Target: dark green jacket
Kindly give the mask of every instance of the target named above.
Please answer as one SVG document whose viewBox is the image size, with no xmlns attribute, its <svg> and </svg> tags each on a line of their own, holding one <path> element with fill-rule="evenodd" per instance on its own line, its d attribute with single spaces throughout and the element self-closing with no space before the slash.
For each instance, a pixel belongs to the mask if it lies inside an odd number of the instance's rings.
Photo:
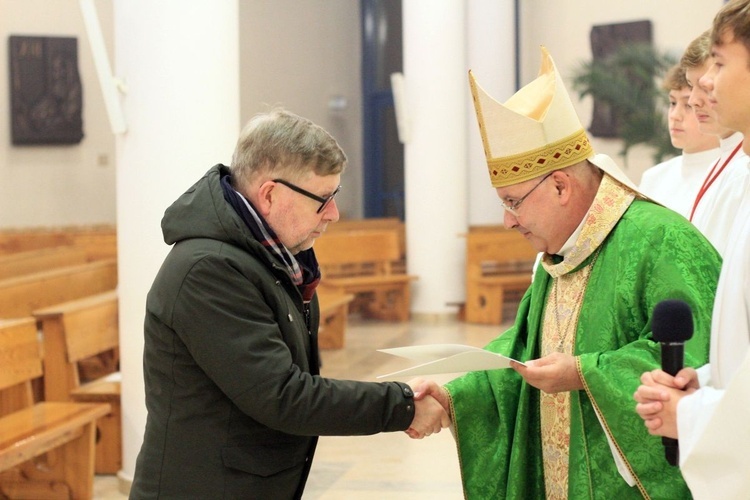
<svg viewBox="0 0 750 500">
<path fill-rule="evenodd" d="M 165 242 L 174 245 L 159 272 L 148 295 L 145 323 L 144 369 L 148 416 L 143 444 L 137 462 L 130 498 L 193 499 L 240 498 L 245 499 L 284 499 L 301 497 L 319 435 L 363 435 L 409 428 L 415 409 L 409 387 L 398 383 L 368 383 L 321 378 L 317 361 L 317 334 L 319 313 L 316 297 L 308 308 L 285 269 L 251 235 L 247 227 L 223 197 L 219 176 L 227 174 L 226 167 L 216 165 L 166 211 L 162 224 Z"/>
</svg>

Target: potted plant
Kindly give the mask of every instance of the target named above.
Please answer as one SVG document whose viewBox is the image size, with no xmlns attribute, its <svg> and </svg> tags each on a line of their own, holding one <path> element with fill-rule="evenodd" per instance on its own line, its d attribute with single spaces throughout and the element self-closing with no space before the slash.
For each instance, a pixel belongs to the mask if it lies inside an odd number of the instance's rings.
<svg viewBox="0 0 750 500">
<path fill-rule="evenodd" d="M 678 154 L 671 142 L 666 121 L 666 112 L 668 104 L 667 92 L 658 85 L 657 81 L 675 62 L 672 57 L 660 53 L 649 44 L 643 43 L 631 43 L 622 45 L 606 57 L 583 63 L 574 76 L 573 87 L 578 93 L 579 97 L 591 96 L 595 101 L 598 115 L 608 121 L 608 127 L 601 133 L 592 125 L 590 132 L 594 137 L 616 137 L 624 141 L 620 153 L 626 162 L 629 149 L 636 144 L 645 144 L 653 149 L 654 162 L 659 163 L 664 157 Z"/>
</svg>

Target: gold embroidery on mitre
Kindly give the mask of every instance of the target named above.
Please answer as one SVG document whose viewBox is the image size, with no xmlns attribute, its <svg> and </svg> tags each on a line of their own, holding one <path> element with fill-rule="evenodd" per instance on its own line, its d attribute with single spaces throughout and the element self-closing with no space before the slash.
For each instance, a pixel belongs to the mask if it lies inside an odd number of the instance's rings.
<svg viewBox="0 0 750 500">
<path fill-rule="evenodd" d="M 520 89 L 504 104 L 497 101 L 480 87 L 473 74 L 469 70 L 469 83 L 492 186 L 497 188 L 524 182 L 558 169 L 562 169 L 593 157 L 595 153 L 571 101 L 562 79 L 546 47 L 541 47 L 542 57 L 539 74 L 534 80 Z"/>
<path fill-rule="evenodd" d="M 552 171 L 562 169 L 587 159 L 595 154 L 585 130 L 581 129 L 574 134 L 552 143 L 533 150 L 510 156 L 487 159 L 491 182 L 493 187 L 498 188 L 524 182 L 540 176 Z"/>
</svg>

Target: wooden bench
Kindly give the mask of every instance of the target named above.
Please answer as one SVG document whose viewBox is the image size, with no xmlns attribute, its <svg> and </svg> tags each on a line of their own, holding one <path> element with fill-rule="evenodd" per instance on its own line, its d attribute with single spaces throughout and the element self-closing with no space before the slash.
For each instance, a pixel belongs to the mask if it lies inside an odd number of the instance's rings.
<svg viewBox="0 0 750 500">
<path fill-rule="evenodd" d="M 96 474 L 115 474 L 122 468 L 121 408 L 119 373 L 115 373 L 117 368 L 119 338 L 118 315 L 118 299 L 115 290 L 105 293 L 37 310 L 33 314 L 41 328 L 44 348 L 44 385 L 45 401 L 105 402 L 109 404 L 112 412 L 97 422 L 98 437 L 96 445 Z M 100 378 L 81 385 L 79 363 L 89 360 L 101 360 L 101 354 L 114 361 L 114 365 L 104 369 Z"/>
<path fill-rule="evenodd" d="M 84 250 L 89 260 L 109 259 L 117 257 L 117 248 L 116 227 L 109 225 L 99 225 L 95 226 L 75 226 L 52 228 L 29 228 L 7 229 L 0 231 L 0 256 L 24 251 L 63 246 L 74 246 Z"/>
<path fill-rule="evenodd" d="M 115 259 L 90 262 L 85 264 L 71 266 L 0 280 L 0 317 L 9 318 L 30 316 L 34 310 L 60 303 L 115 289 L 117 284 L 117 264 Z"/>
<path fill-rule="evenodd" d="M 29 250 L 0 256 L 0 280 L 72 265 L 78 265 L 86 263 L 88 260 L 86 252 L 81 248 L 70 245 L 52 247 L 33 250 Z"/>
<path fill-rule="evenodd" d="M 466 262 L 466 297 L 465 320 L 470 323 L 500 325 L 503 321 L 507 296 L 511 291 L 520 296 L 530 285 L 533 264 L 537 253 L 521 234 L 514 230 L 507 230 L 502 226 L 494 226 L 472 226 L 466 236 L 467 243 Z"/>
<path fill-rule="evenodd" d="M 344 347 L 349 304 L 354 300 L 354 294 L 341 293 L 335 289 L 330 290 L 323 286 L 319 286 L 317 290 L 317 294 L 319 302 L 320 316 L 320 323 L 318 333 L 318 344 L 320 349 L 340 349 Z"/>
<path fill-rule="evenodd" d="M 396 217 L 379 217 L 377 218 L 345 219 L 340 219 L 335 223 L 329 224 L 328 230 L 337 231 L 354 231 L 392 229 L 400 230 L 404 225 L 402 221 Z"/>
<path fill-rule="evenodd" d="M 35 319 L 28 318 L 0 322 L 0 423 L 0 498 L 49 499 L 69 498 L 89 499 L 93 497 L 95 421 L 110 412 L 108 404 L 91 404 L 56 402 L 43 402 L 34 404 L 30 381 L 42 375 L 42 362 Z"/>
<path fill-rule="evenodd" d="M 117 237 L 115 228 L 111 226 L 102 226 L 83 230 L 73 231 L 71 236 L 73 245 L 84 250 L 87 254 L 89 260 L 96 260 L 117 259 Z"/>
<path fill-rule="evenodd" d="M 315 252 L 322 271 L 322 283 L 328 288 L 337 290 L 339 293 L 355 295 L 355 300 L 352 304 L 352 308 L 357 307 L 364 316 L 389 321 L 408 321 L 410 313 L 411 282 L 417 278 L 401 272 L 394 272 L 392 263 L 400 258 L 399 236 L 395 230 L 367 230 L 355 231 L 328 232 L 315 241 Z"/>
<path fill-rule="evenodd" d="M 376 230 L 391 230 L 396 232 L 398 236 L 399 248 L 399 259 L 391 263 L 394 273 L 406 273 L 406 234 L 405 225 L 398 217 L 381 217 L 379 218 L 347 219 L 341 219 L 335 223 L 329 224 L 327 230 L 329 232 L 353 232 Z"/>
</svg>

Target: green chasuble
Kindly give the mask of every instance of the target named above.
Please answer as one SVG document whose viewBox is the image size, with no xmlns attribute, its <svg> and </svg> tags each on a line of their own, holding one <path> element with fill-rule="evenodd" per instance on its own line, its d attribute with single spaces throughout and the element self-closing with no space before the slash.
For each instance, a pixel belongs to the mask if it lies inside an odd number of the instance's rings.
<svg viewBox="0 0 750 500">
<path fill-rule="evenodd" d="M 678 468 L 666 463 L 661 437 L 651 436 L 635 411 L 633 396 L 643 372 L 660 367 L 660 345 L 653 341 L 650 325 L 653 307 L 664 299 L 682 299 L 691 306 L 694 318 L 694 336 L 685 346 L 685 365 L 696 367 L 708 362 L 710 319 L 721 262 L 718 254 L 702 235 L 680 215 L 648 201 L 636 199 L 615 216 L 613 227 L 586 259 L 570 271 L 581 270 L 595 258 L 580 307 L 573 346 L 584 390 L 570 392 L 570 437 L 568 469 L 568 499 L 624 499 L 629 498 L 682 499 L 691 497 Z M 465 496 L 470 499 L 545 499 L 540 416 L 540 391 L 528 384 L 512 369 L 471 372 L 445 385 L 450 395 Z M 485 348 L 522 361 L 540 358 L 542 320 L 554 280 L 541 264 L 531 286 L 523 296 L 514 325 Z M 629 486 L 618 470 L 607 434 L 636 484 Z M 579 238 L 577 246 L 591 244 Z M 590 211 L 587 220 L 597 216 Z"/>
</svg>

